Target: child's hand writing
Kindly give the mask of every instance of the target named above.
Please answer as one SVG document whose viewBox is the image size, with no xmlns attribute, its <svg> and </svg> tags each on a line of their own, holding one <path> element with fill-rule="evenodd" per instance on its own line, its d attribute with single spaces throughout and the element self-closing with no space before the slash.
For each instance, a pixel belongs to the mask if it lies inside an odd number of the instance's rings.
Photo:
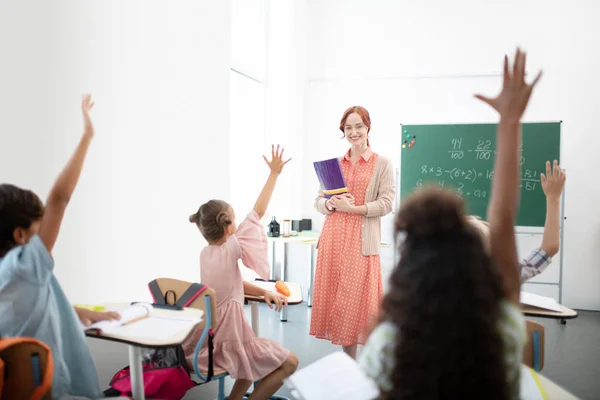
<svg viewBox="0 0 600 400">
<path fill-rule="evenodd" d="M 269 308 L 273 309 L 273 306 L 275 306 L 275 311 L 279 311 L 282 309 L 283 305 L 287 306 L 288 302 L 287 297 L 275 292 L 271 292 L 269 291 L 264 295 L 264 299 Z"/>
<path fill-rule="evenodd" d="M 91 94 L 86 94 L 82 96 L 82 111 L 84 123 L 84 135 L 89 136 L 93 136 L 94 132 L 94 128 L 90 117 L 90 113 L 95 103 L 91 99 Z"/>
<path fill-rule="evenodd" d="M 280 146 L 278 145 L 276 151 L 273 144 L 272 146 L 272 159 L 270 162 L 264 155 L 263 158 L 271 170 L 271 172 L 276 174 L 280 174 L 285 164 L 286 164 L 292 159 L 290 158 L 285 161 L 284 162 L 282 157 L 284 150 L 282 147 L 280 152 Z"/>
<path fill-rule="evenodd" d="M 88 309 L 76 307 L 75 309 L 81 322 L 86 326 L 88 326 L 96 322 L 107 320 L 120 320 L 121 317 L 119 313 L 115 312 L 103 312 L 93 311 Z"/>
<path fill-rule="evenodd" d="M 551 170 L 551 165 L 549 161 L 546 162 L 546 174 L 541 173 L 541 182 L 542 188 L 548 200 L 559 200 L 563 189 L 565 184 L 566 176 L 563 170 L 559 166 L 557 161 L 555 160 Z"/>
<path fill-rule="evenodd" d="M 489 98 L 479 94 L 475 95 L 475 97 L 485 102 L 498 111 L 502 119 L 508 122 L 520 123 L 519 122 L 524 112 L 533 89 L 541 77 L 541 70 L 531 85 L 527 84 L 524 79 L 525 74 L 526 54 L 517 48 L 514 64 L 514 69 L 510 71 L 507 56 L 504 59 L 504 74 L 503 87 L 501 93 L 495 98 Z"/>
</svg>

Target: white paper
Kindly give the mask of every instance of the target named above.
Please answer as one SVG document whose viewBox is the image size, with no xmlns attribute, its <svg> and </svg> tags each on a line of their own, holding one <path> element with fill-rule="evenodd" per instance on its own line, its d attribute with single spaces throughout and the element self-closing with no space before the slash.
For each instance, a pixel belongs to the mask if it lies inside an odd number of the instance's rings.
<svg viewBox="0 0 600 400">
<path fill-rule="evenodd" d="M 298 371 L 288 378 L 285 382 L 292 388 L 292 392 L 298 399 L 307 400 L 371 400 L 379 397 L 379 390 L 375 382 L 366 376 L 358 364 L 350 357 L 342 352 L 335 352 Z"/>
<path fill-rule="evenodd" d="M 183 331 L 189 331 L 189 329 L 200 322 L 199 318 L 195 320 L 187 318 L 168 318 L 152 316 L 115 329 L 110 333 L 123 337 L 133 338 L 139 340 L 167 340 L 177 335 Z"/>
<path fill-rule="evenodd" d="M 152 305 L 144 303 L 138 303 L 118 312 L 121 316 L 121 320 L 112 320 L 100 321 L 86 327 L 85 330 L 97 329 L 102 333 L 108 333 L 120 328 L 121 326 L 137 319 L 142 318 L 151 314 L 153 308 Z"/>
<path fill-rule="evenodd" d="M 562 312 L 562 310 L 558 303 L 552 298 L 539 295 L 527 292 L 521 291 L 520 296 L 520 303 L 523 304 L 558 312 Z"/>
<path fill-rule="evenodd" d="M 535 372 L 528 367 L 523 365 L 521 368 L 521 374 L 520 397 L 523 400 L 545 400 L 543 395 L 538 386 L 536 381 L 534 377 Z"/>
</svg>

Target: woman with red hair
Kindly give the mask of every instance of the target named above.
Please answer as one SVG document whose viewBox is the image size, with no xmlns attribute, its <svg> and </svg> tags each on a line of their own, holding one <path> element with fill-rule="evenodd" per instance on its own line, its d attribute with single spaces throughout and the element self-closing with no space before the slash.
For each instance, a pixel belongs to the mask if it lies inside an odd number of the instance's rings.
<svg viewBox="0 0 600 400">
<path fill-rule="evenodd" d="M 351 146 L 340 161 L 348 192 L 326 199 L 322 190 L 315 201 L 315 209 L 327 216 L 319 239 L 310 333 L 317 338 L 330 340 L 333 344 L 342 345 L 344 352 L 356 359 L 357 345 L 365 343 L 371 327 L 378 315 L 383 294 L 380 257 L 381 227 L 381 217 L 391 212 L 395 194 L 395 185 L 392 164 L 388 159 L 373 152 L 369 142 L 371 122 L 368 110 L 356 105 L 344 111 L 339 128 Z"/>
</svg>

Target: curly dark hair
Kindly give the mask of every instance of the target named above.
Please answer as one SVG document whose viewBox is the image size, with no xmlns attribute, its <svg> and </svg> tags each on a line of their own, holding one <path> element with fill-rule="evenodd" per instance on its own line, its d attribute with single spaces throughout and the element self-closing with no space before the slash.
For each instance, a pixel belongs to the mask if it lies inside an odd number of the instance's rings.
<svg viewBox="0 0 600 400">
<path fill-rule="evenodd" d="M 42 202 L 38 196 L 32 191 L 23 189 L 10 184 L 0 184 L 0 257 L 2 257 L 16 245 L 14 238 L 14 232 L 16 228 L 29 229 L 32 224 L 43 217 L 44 213 L 44 207 Z"/>
<path fill-rule="evenodd" d="M 503 340 L 498 329 L 500 302 L 503 296 L 500 274 L 483 245 L 481 237 L 467 220 L 462 199 L 451 192 L 437 188 L 425 188 L 418 191 L 405 201 L 395 221 L 396 237 L 405 235 L 400 247 L 400 260 L 390 277 L 390 288 L 384 299 L 382 319 L 395 325 L 399 332 L 397 342 L 390 344 L 386 352 L 394 355 L 395 363 L 390 378 L 394 388 L 383 397 L 396 400 L 430 400 L 443 398 L 501 400 L 510 398 L 505 368 Z"/>
</svg>

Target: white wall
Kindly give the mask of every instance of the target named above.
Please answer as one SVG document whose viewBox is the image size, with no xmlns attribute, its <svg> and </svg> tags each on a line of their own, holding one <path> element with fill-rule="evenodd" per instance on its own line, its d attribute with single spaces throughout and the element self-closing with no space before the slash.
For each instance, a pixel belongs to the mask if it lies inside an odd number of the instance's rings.
<svg viewBox="0 0 600 400">
<path fill-rule="evenodd" d="M 11 0 L 0 3 L 0 46 L 4 60 L 0 65 L 0 181 L 12 182 L 34 189 L 43 197 L 76 145 L 81 129 L 79 101 L 82 92 L 92 92 L 96 101 L 93 117 L 97 133 L 89 154 L 80 183 L 67 213 L 55 251 L 56 273 L 72 302 L 123 301 L 148 298 L 146 282 L 160 275 L 197 281 L 199 277 L 198 255 L 203 244 L 200 234 L 186 219 L 208 197 L 229 197 L 229 117 L 230 2 L 189 0 L 167 3 L 158 1 L 94 2 L 63 0 L 53 2 Z"/>
<path fill-rule="evenodd" d="M 473 0 L 411 2 L 394 0 L 372 0 L 367 3 L 359 0 L 313 0 L 309 2 L 308 84 L 304 149 L 303 213 L 323 221 L 312 209 L 312 198 L 318 185 L 310 162 L 343 154 L 347 147 L 337 127 L 343 111 L 351 105 L 360 104 L 370 111 L 373 123 L 371 142 L 375 151 L 390 158 L 399 166 L 400 124 L 494 122 L 498 119 L 491 109 L 473 99 L 474 92 L 495 95 L 501 86 L 500 75 L 503 53 L 512 53 L 518 44 L 527 50 L 530 76 L 543 66 L 544 76 L 524 117 L 526 121 L 563 120 L 561 160 L 568 173 L 566 192 L 566 225 L 564 247 L 563 303 L 569 307 L 600 310 L 600 268 L 597 264 L 595 245 L 600 239 L 600 212 L 596 211 L 600 190 L 589 182 L 590 166 L 594 165 L 600 143 L 593 125 L 598 102 L 588 89 L 599 85 L 600 56 L 595 50 L 600 29 L 594 17 L 600 13 L 600 5 L 590 0 L 573 3 L 558 1 L 508 1 L 480 2 Z M 391 216 L 384 223 L 384 240 L 391 239 Z M 391 255 L 387 251 L 382 258 L 385 272 L 391 268 Z M 548 271 L 553 281 L 556 271 Z M 559 268 L 556 259 L 552 268 Z"/>
</svg>

